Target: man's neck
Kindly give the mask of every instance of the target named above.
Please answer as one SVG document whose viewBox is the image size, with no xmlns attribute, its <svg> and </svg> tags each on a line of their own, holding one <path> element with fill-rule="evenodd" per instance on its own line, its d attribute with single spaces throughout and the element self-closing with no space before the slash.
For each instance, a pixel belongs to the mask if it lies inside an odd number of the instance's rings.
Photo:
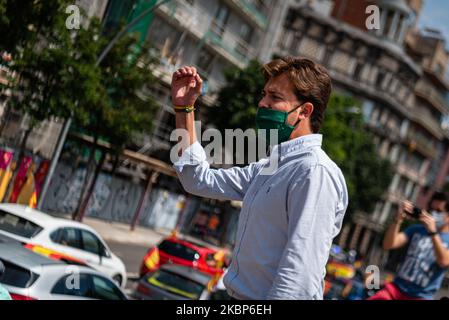
<svg viewBox="0 0 449 320">
<path fill-rule="evenodd" d="M 294 131 L 290 138 L 290 140 L 293 140 L 301 137 L 310 135 L 315 134 L 309 129 L 299 129 L 295 131 Z"/>
</svg>

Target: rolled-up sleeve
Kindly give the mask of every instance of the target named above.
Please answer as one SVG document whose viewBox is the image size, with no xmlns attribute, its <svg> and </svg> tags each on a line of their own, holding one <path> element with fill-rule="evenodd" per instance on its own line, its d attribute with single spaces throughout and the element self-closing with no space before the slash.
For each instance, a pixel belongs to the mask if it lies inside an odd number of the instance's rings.
<svg viewBox="0 0 449 320">
<path fill-rule="evenodd" d="M 329 256 L 329 252 L 333 239 L 338 232 L 340 221 L 335 221 L 340 209 L 345 210 L 345 206 L 341 204 L 341 193 L 338 186 L 332 178 L 327 169 L 321 166 L 316 166 L 309 169 L 290 187 L 286 201 L 288 222 L 288 240 L 283 252 L 273 284 L 267 296 L 267 300 L 321 300 L 323 293 L 323 279 L 325 275 L 325 267 Z"/>
<path fill-rule="evenodd" d="M 174 165 L 181 183 L 186 191 L 194 195 L 221 200 L 227 200 L 242 201 L 248 188 L 256 173 L 258 164 L 256 163 L 243 168 L 236 167 L 228 169 L 212 169 L 207 161 L 205 152 L 200 143 L 196 142 L 184 151 L 180 159 Z"/>
</svg>

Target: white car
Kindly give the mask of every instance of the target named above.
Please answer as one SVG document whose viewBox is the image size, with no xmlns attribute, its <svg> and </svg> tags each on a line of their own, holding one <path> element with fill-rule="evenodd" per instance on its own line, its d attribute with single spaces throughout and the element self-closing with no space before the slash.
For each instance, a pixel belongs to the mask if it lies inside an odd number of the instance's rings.
<svg viewBox="0 0 449 320">
<path fill-rule="evenodd" d="M 72 257 L 81 260 L 93 268 L 106 274 L 116 281 L 123 289 L 126 284 L 126 269 L 124 264 L 120 258 L 113 254 L 106 244 L 96 232 L 87 225 L 67 219 L 57 218 L 47 214 L 30 208 L 25 206 L 10 204 L 0 204 L 0 233 L 15 239 L 23 243 L 40 246 Z"/>
<path fill-rule="evenodd" d="M 18 242 L 3 242 L 0 236 L 0 261 L 4 267 L 4 271 L 0 276 L 0 284 L 10 293 L 12 300 L 128 300 L 123 291 L 116 284 L 112 279 L 102 273 L 97 271 L 90 267 L 79 265 L 72 265 L 59 260 L 51 259 L 33 252 L 25 248 Z"/>
</svg>

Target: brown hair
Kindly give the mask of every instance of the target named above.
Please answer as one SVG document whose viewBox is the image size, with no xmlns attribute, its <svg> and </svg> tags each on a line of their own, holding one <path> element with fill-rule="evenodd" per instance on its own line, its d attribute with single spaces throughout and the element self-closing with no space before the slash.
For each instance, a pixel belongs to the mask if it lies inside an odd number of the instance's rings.
<svg viewBox="0 0 449 320">
<path fill-rule="evenodd" d="M 311 118 L 311 128 L 314 133 L 318 133 L 324 119 L 324 115 L 330 96 L 332 90 L 331 79 L 326 69 L 320 65 L 308 59 L 289 56 L 283 58 L 277 59 L 263 66 L 263 71 L 267 81 L 272 78 L 280 75 L 286 73 L 295 87 L 298 100 L 305 102 L 309 102 L 313 104 L 314 108 Z"/>
</svg>

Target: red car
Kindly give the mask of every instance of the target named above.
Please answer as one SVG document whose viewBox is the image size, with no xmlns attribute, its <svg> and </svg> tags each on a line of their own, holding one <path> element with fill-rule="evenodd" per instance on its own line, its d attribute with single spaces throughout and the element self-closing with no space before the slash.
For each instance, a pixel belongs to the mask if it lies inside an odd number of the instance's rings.
<svg viewBox="0 0 449 320">
<path fill-rule="evenodd" d="M 190 267 L 218 277 L 223 274 L 224 270 L 222 269 L 228 264 L 226 251 L 214 249 L 198 243 L 172 236 L 163 240 L 156 246 L 149 249 L 143 260 L 140 270 L 140 275 L 141 277 L 149 272 L 153 272 L 159 268 L 162 265 L 169 263 Z"/>
</svg>

